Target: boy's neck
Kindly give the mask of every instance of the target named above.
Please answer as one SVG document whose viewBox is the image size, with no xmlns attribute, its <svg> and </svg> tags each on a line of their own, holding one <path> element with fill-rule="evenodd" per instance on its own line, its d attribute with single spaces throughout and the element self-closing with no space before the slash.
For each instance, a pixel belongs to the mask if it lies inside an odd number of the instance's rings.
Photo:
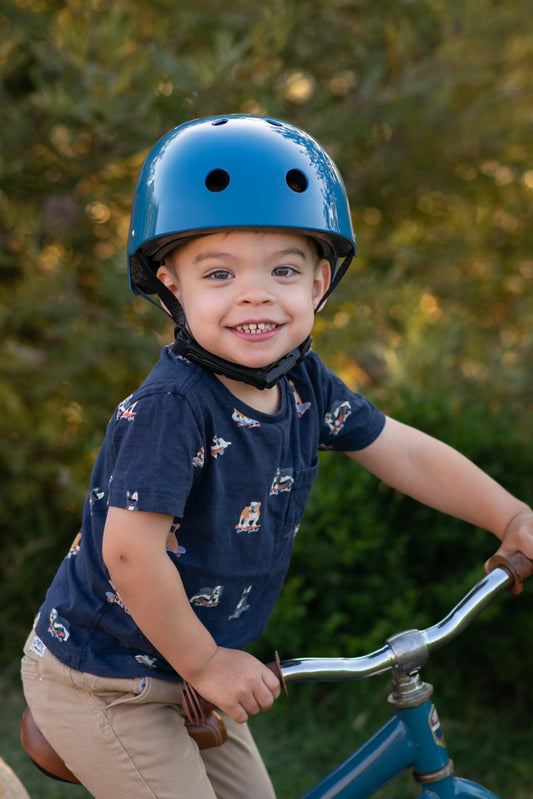
<svg viewBox="0 0 533 799">
<path fill-rule="evenodd" d="M 267 414 L 274 414 L 279 411 L 281 403 L 281 391 L 278 384 L 269 389 L 259 389 L 240 381 L 237 381 L 218 374 L 216 376 L 220 381 L 235 397 L 254 409 Z"/>
</svg>

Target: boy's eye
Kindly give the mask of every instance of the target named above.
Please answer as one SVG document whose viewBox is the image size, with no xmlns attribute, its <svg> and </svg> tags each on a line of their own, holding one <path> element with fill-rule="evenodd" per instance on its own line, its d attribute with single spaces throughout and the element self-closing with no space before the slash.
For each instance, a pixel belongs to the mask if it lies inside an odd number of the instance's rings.
<svg viewBox="0 0 533 799">
<path fill-rule="evenodd" d="M 274 274 L 279 277 L 285 277 L 290 276 L 296 273 L 296 269 L 294 267 L 287 265 L 282 265 L 274 268 Z"/>
<path fill-rule="evenodd" d="M 222 269 L 218 269 L 213 271 L 208 274 L 208 278 L 221 281 L 228 279 L 231 276 L 228 270 Z"/>
</svg>

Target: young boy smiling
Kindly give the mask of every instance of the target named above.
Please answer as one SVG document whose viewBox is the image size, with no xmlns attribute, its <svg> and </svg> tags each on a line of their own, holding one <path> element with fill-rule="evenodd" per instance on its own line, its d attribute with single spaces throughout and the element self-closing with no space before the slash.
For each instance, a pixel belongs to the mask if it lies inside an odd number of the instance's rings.
<svg viewBox="0 0 533 799">
<path fill-rule="evenodd" d="M 209 352 L 246 367 L 266 367 L 297 347 L 310 333 L 313 325 L 315 310 L 329 285 L 331 270 L 327 259 L 319 257 L 316 246 L 310 238 L 284 232 L 246 231 L 237 230 L 202 237 L 178 248 L 157 273 L 158 278 L 174 293 L 186 310 L 187 323 L 194 338 Z M 236 395 L 253 407 L 272 413 L 278 409 L 280 385 L 261 390 L 242 382 L 220 376 L 220 380 Z"/>
<path fill-rule="evenodd" d="M 269 708 L 281 691 L 277 676 L 244 650 L 262 631 L 281 588 L 294 542 L 317 469 L 319 447 L 338 450 L 401 492 L 496 534 L 506 552 L 518 549 L 533 558 L 533 513 L 455 449 L 388 417 L 328 370 L 309 346 L 314 315 L 338 283 L 356 250 L 344 185 L 332 161 L 316 141 L 302 131 L 276 120 L 242 116 L 196 120 L 171 131 L 149 154 L 137 183 L 129 242 L 130 282 L 137 294 L 156 294 L 176 323 L 176 337 L 140 388 L 116 408 L 93 472 L 80 536 L 59 568 L 26 646 L 22 670 L 25 692 L 37 724 L 96 799 L 157 797 L 161 799 L 273 799 L 273 790 L 246 723 L 248 716 Z M 200 752 L 185 730 L 179 686 L 182 679 L 223 712 L 228 742 Z"/>
</svg>

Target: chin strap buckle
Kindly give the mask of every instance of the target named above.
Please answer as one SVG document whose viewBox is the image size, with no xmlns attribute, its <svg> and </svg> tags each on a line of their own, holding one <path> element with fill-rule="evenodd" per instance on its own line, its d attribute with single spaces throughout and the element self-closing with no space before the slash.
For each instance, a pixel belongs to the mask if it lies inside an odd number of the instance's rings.
<svg viewBox="0 0 533 799">
<path fill-rule="evenodd" d="M 298 363 L 304 358 L 310 349 L 312 340 L 310 336 L 298 347 L 280 358 L 277 362 L 264 369 L 245 367 L 214 355 L 199 345 L 188 330 L 184 326 L 178 325 L 174 330 L 175 340 L 172 346 L 172 352 L 203 367 L 216 374 L 222 375 L 231 379 L 249 384 L 261 390 L 271 388 Z"/>
</svg>

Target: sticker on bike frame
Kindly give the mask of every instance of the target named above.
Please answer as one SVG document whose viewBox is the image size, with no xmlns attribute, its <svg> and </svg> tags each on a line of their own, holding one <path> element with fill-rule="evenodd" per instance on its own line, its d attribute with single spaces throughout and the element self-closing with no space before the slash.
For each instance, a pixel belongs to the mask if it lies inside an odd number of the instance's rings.
<svg viewBox="0 0 533 799">
<path fill-rule="evenodd" d="M 430 729 L 434 740 L 437 745 L 445 748 L 446 746 L 444 737 L 443 733 L 441 729 L 440 722 L 437 711 L 434 705 L 432 705 L 430 711 L 428 719 Z"/>
</svg>

